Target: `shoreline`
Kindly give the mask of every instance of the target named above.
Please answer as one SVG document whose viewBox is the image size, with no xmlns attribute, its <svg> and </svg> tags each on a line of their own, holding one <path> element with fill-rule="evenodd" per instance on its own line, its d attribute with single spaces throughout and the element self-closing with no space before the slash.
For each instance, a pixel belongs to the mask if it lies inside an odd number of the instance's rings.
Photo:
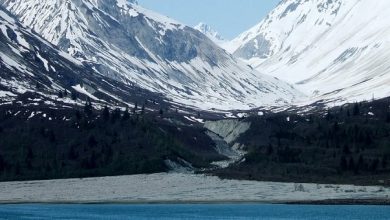
<svg viewBox="0 0 390 220">
<path fill-rule="evenodd" d="M 108 200 L 96 201 L 65 201 L 61 200 L 45 201 L 0 201 L 0 206 L 3 205 L 230 205 L 228 204 L 235 205 L 331 205 L 354 205 L 377 206 L 390 206 L 390 199 L 326 199 L 322 200 L 308 200 L 304 201 L 296 200 L 287 200 L 283 201 L 269 200 L 212 200 L 208 201 L 194 200 L 185 200 L 181 201 L 169 200 L 141 200 L 137 201 L 133 200 L 129 201 L 112 201 Z"/>
<path fill-rule="evenodd" d="M 67 179 L 18 182 L 0 182 L 0 204 L 281 204 L 334 205 L 390 205 L 390 188 L 378 186 L 364 186 L 344 185 L 292 183 L 248 181 L 219 179 L 218 177 L 195 174 L 165 173 L 156 174 L 92 178 L 84 179 Z"/>
</svg>

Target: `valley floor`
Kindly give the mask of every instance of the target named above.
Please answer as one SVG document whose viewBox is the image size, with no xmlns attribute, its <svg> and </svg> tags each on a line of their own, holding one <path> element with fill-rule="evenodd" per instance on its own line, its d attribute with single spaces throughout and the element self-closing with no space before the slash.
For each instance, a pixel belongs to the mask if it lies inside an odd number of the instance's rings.
<svg viewBox="0 0 390 220">
<path fill-rule="evenodd" d="M 330 185 L 265 182 L 230 180 L 222 180 L 217 177 L 193 174 L 165 173 L 158 174 L 106 177 L 78 179 L 70 179 L 39 181 L 9 182 L 0 182 L 0 203 L 185 203 L 213 203 L 236 202 L 283 203 L 321 203 L 321 201 L 344 201 L 341 203 L 353 203 L 357 201 L 367 201 L 367 203 L 390 204 L 390 188 L 374 186 Z"/>
</svg>

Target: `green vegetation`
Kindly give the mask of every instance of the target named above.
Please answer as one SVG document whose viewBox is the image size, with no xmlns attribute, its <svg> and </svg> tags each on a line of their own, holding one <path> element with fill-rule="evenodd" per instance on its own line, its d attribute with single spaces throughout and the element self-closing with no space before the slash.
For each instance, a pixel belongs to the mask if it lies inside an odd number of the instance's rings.
<svg viewBox="0 0 390 220">
<path fill-rule="evenodd" d="M 0 106 L 0 181 L 62 178 L 85 177 L 163 172 L 169 169 L 164 161 L 169 160 L 184 164 L 183 159 L 198 168 L 210 168 L 210 162 L 225 159 L 214 150 L 215 144 L 205 133 L 205 129 L 198 125 L 189 122 L 174 109 L 158 108 L 153 112 L 145 111 L 145 105 L 119 110 L 105 107 L 97 111 L 88 99 L 84 106 L 73 109 L 52 109 L 48 107 L 15 107 L 16 105 Z M 227 178 L 274 181 L 390 185 L 390 98 L 371 102 L 357 103 L 333 108 L 323 112 L 295 113 L 291 112 L 269 113 L 262 116 L 253 116 L 243 120 L 251 122 L 251 128 L 239 137 L 238 143 L 244 144 L 248 153 L 243 160 L 224 169 L 206 171 Z M 63 90 L 62 95 L 67 96 L 72 94 Z"/>
<path fill-rule="evenodd" d="M 162 172 L 169 170 L 164 161 L 168 159 L 180 162 L 180 159 L 186 160 L 196 167 L 207 167 L 212 160 L 224 159 L 214 151 L 214 144 L 204 133 L 204 129 L 193 126 L 177 125 L 161 119 L 159 115 L 146 115 L 134 114 L 130 115 L 129 110 L 123 111 L 117 109 L 112 111 L 107 108 L 96 112 L 89 100 L 83 108 L 70 110 L 57 110 L 46 108 L 40 109 L 22 108 L 0 108 L 0 181 L 84 177 L 146 173 Z"/>
<path fill-rule="evenodd" d="M 358 103 L 330 109 L 325 113 L 317 113 L 303 114 L 285 113 L 271 114 L 260 117 L 256 116 L 246 119 L 252 123 L 251 129 L 240 137 L 239 142 L 245 145 L 249 153 L 245 158 L 245 162 L 236 164 L 227 169 L 215 171 L 222 177 L 261 180 L 332 183 L 383 184 L 390 185 L 390 122 L 389 118 L 390 108 L 389 99 L 367 103 Z"/>
</svg>

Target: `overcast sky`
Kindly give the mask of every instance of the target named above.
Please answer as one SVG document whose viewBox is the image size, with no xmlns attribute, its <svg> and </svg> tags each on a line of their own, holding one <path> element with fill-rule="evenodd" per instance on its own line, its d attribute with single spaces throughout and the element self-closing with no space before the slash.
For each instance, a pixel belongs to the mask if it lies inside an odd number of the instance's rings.
<svg viewBox="0 0 390 220">
<path fill-rule="evenodd" d="M 280 0 L 138 0 L 139 4 L 144 7 L 168 16 L 174 19 L 190 26 L 194 26 L 200 22 L 203 22 L 211 26 L 227 39 L 232 39 L 261 21 L 268 13 L 271 10 L 278 4 Z"/>
</svg>

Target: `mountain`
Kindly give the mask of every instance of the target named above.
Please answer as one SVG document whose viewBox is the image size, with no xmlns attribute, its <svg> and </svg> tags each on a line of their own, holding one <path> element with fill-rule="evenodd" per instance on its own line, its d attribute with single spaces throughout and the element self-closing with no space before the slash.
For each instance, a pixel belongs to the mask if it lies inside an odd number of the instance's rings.
<svg viewBox="0 0 390 220">
<path fill-rule="evenodd" d="M 247 64 L 236 59 L 215 44 L 204 35 L 193 29 L 171 19 L 140 7 L 135 1 L 117 0 L 62 0 L 44 1 L 0 0 L 0 4 L 17 16 L 22 23 L 79 61 L 90 65 L 96 75 L 114 80 L 131 86 L 135 85 L 156 93 L 163 94 L 168 101 L 202 109 L 247 109 L 259 106 L 284 105 L 303 95 L 290 85 L 273 77 L 268 76 L 251 69 Z"/>
<path fill-rule="evenodd" d="M 231 42 L 235 46 L 231 52 L 236 56 L 243 59 L 258 70 L 287 81 L 296 84 L 298 89 L 312 96 L 313 100 L 326 99 L 336 102 L 356 101 L 360 100 L 390 96 L 390 73 L 389 52 L 390 23 L 386 22 L 390 9 L 390 2 L 386 0 L 371 1 L 367 0 L 283 0 L 263 21 L 238 37 Z"/>
<path fill-rule="evenodd" d="M 94 103 L 97 108 L 107 105 L 114 106 L 133 106 L 134 103 L 142 103 L 146 100 L 153 100 L 164 106 L 164 97 L 141 88 L 134 86 L 125 84 L 94 73 L 94 66 L 80 61 L 57 49 L 57 47 L 31 31 L 25 28 L 14 18 L 0 6 L 0 105 L 22 105 L 27 107 L 48 106 L 52 108 L 73 107 L 76 105 L 84 105 L 85 101 L 89 99 Z M 158 110 L 162 106 L 157 106 L 153 108 Z M 152 105 L 147 107 L 153 109 Z"/>
<path fill-rule="evenodd" d="M 194 29 L 199 31 L 205 35 L 214 42 L 218 45 L 222 47 L 223 49 L 223 45 L 230 41 L 228 41 L 223 38 L 219 33 L 210 26 L 207 24 L 200 22 L 202 23 L 200 23 L 194 27 Z"/>
<path fill-rule="evenodd" d="M 236 45 L 231 41 L 224 39 L 219 33 L 219 32 L 214 29 L 209 25 L 201 22 L 202 23 L 200 23 L 194 27 L 194 29 L 199 31 L 203 34 L 205 35 L 211 40 L 219 46 L 225 50 L 230 53 L 233 51 L 234 51 Z"/>
<path fill-rule="evenodd" d="M 179 115 L 174 111 L 168 111 L 168 105 L 162 97 L 143 89 L 124 84 L 96 74 L 92 67 L 71 57 L 23 26 L 0 6 L 0 175 L 0 180 L 63 178 L 133 174 L 139 173 L 162 172 L 180 168 L 213 168 L 212 162 L 228 159 L 216 151 L 214 142 L 206 133 L 200 122 L 195 125 L 196 120 L 181 109 Z M 123 112 L 125 106 L 132 107 L 132 111 Z M 138 110 L 131 104 L 137 102 L 141 105 Z M 27 158 L 25 152 L 29 152 Z"/>
<path fill-rule="evenodd" d="M 0 97 L 2 103 L 15 100 L 21 95 L 30 93 L 50 99 L 57 99 L 57 92 L 69 89 L 73 82 L 75 86 L 80 84 L 82 76 L 87 76 L 88 69 L 78 61 L 58 50 L 52 45 L 40 37 L 22 27 L 14 18 L 1 8 L 0 9 L 0 70 Z M 36 99 L 37 104 L 42 99 Z"/>
</svg>

